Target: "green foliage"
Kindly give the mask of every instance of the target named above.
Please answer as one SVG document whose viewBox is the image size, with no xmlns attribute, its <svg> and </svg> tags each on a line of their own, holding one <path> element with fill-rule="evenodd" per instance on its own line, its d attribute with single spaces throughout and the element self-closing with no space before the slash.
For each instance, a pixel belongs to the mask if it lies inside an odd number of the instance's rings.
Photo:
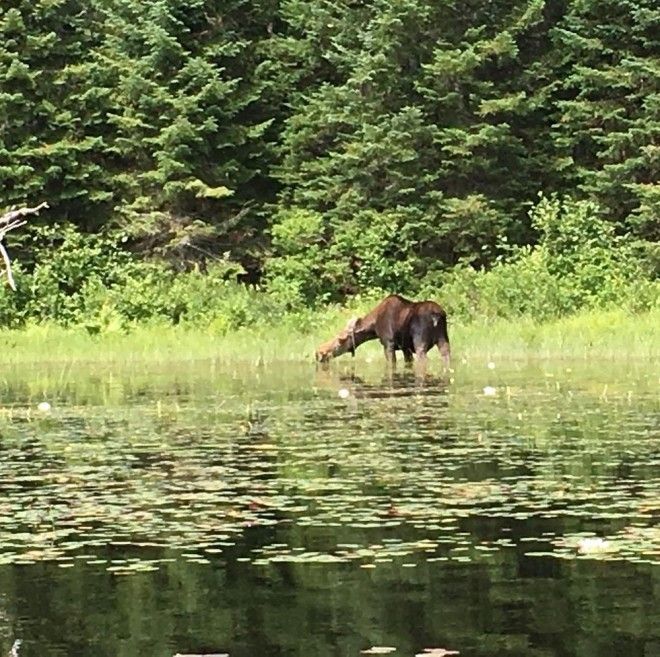
<svg viewBox="0 0 660 657">
<path fill-rule="evenodd" d="M 376 212 L 369 209 L 358 213 L 352 221 L 343 223 L 336 228 L 334 238 L 336 251 L 345 262 L 350 263 L 351 281 L 355 291 L 360 290 L 404 291 L 410 288 L 414 268 L 413 253 L 414 239 L 412 239 L 410 227 L 406 225 L 406 216 L 402 212 L 392 211 Z"/>
<path fill-rule="evenodd" d="M 228 257 L 216 260 L 203 272 L 199 267 L 182 273 L 159 262 L 140 261 L 119 247 L 122 240 L 110 235 L 85 235 L 70 225 L 32 228 L 29 235 L 35 260 L 15 266 L 18 292 L 12 293 L 6 285 L 0 291 L 0 323 L 9 327 L 48 322 L 83 327 L 91 334 L 133 331 L 138 325 L 179 325 L 224 335 L 242 328 L 272 328 L 276 323 L 294 333 L 315 332 L 324 314 L 314 303 L 342 278 L 370 287 L 369 298 L 354 297 L 361 312 L 394 287 L 394 277 L 407 283 L 410 294 L 439 299 L 454 319 L 501 318 L 525 318 L 543 321 L 583 311 L 617 308 L 633 313 L 660 307 L 660 284 L 652 279 L 644 253 L 629 236 L 619 236 L 591 202 L 543 197 L 530 214 L 530 222 L 541 236 L 537 247 L 500 247 L 509 253 L 488 270 L 465 266 L 427 276 L 421 285 L 415 285 L 410 260 L 402 259 L 398 269 L 390 266 L 383 245 L 400 242 L 403 227 L 396 223 L 397 216 L 361 214 L 362 230 L 325 242 L 321 215 L 296 210 L 281 214 L 273 229 L 273 242 L 285 255 L 273 259 L 266 290 L 236 282 L 243 269 Z M 364 260 L 351 267 L 347 259 L 350 252 L 363 254 Z M 337 273 L 335 281 L 328 279 L 328 271 Z"/>
<path fill-rule="evenodd" d="M 556 47 L 557 61 L 553 62 L 557 92 L 557 114 L 552 136 L 558 150 L 556 164 L 569 184 L 575 184 L 589 197 L 596 201 L 611 219 L 624 222 L 639 235 L 652 241 L 660 238 L 658 218 L 660 210 L 658 139 L 660 132 L 658 109 L 660 98 L 660 65 L 657 55 L 660 45 L 660 6 L 652 0 L 582 0 L 568 3 L 565 15 L 549 34 Z"/>
<path fill-rule="evenodd" d="M 621 300 L 641 276 L 639 264 L 635 256 L 628 236 L 616 236 L 613 225 L 599 217 L 599 208 L 593 203 L 586 201 L 579 202 L 542 199 L 532 214 L 533 224 L 541 234 L 539 249 L 546 268 L 550 275 L 561 282 L 564 292 L 563 311 L 571 311 L 586 307 L 606 306 Z"/>
<path fill-rule="evenodd" d="M 282 300 L 289 309 L 298 309 L 309 303 L 327 301 L 330 297 L 332 289 L 336 287 L 341 277 L 341 270 L 329 249 L 324 236 L 325 232 L 323 218 L 319 213 L 295 209 L 281 212 L 275 221 L 272 230 L 272 243 L 277 255 L 268 260 L 266 272 L 269 289 L 273 295 Z"/>
<path fill-rule="evenodd" d="M 109 147 L 116 161 L 114 186 L 121 191 L 121 204 L 117 209 L 127 225 L 146 223 L 146 231 L 153 225 L 160 227 L 172 222 L 188 224 L 195 218 L 218 228 L 217 238 L 238 228 L 237 215 L 244 207 L 247 200 L 256 200 L 255 185 L 259 177 L 257 159 L 266 158 L 262 136 L 270 121 L 252 109 L 257 82 L 253 81 L 254 59 L 238 27 L 252 16 L 241 1 L 220 3 L 203 1 L 159 0 L 137 3 L 132 0 L 113 0 L 104 7 L 107 35 L 93 56 L 107 90 Z M 258 26 L 247 23 L 244 29 L 254 29 Z M 247 218 L 244 211 L 240 216 L 241 223 Z"/>
<path fill-rule="evenodd" d="M 62 225 L 55 224 L 48 226 L 38 226 L 32 229 L 29 236 L 33 262 L 17 269 L 15 273 L 19 290 L 11 300 L 12 293 L 6 288 L 2 289 L 2 300 L 0 307 L 7 307 L 7 314 L 2 315 L 5 324 L 14 325 L 30 320 L 34 321 L 51 320 L 64 325 L 81 323 L 85 320 L 87 295 L 100 286 L 111 288 L 136 275 L 136 265 L 127 252 L 117 248 L 116 241 L 102 234 L 86 235 L 77 230 L 70 224 Z"/>
<path fill-rule="evenodd" d="M 299 43 L 314 44 L 329 40 L 329 61 L 335 68 L 318 77 L 307 93 L 294 98 L 294 111 L 281 133 L 285 155 L 278 173 L 285 189 L 285 198 L 295 206 L 323 213 L 329 219 L 329 234 L 363 231 L 362 213 L 382 216 L 390 223 L 394 214 L 405 218 L 407 232 L 417 245 L 417 252 L 408 267 L 419 275 L 431 265 L 450 266 L 462 258 L 484 264 L 494 251 L 498 235 L 506 233 L 518 240 L 530 236 L 520 189 L 531 187 L 529 178 L 539 178 L 543 160 L 530 151 L 523 132 L 540 121 L 520 84 L 524 84 L 527 52 L 516 40 L 532 39 L 539 22 L 539 2 L 528 2 L 522 12 L 479 6 L 469 21 L 461 4 L 413 0 L 401 3 L 379 2 L 366 9 L 347 2 L 343 16 L 327 17 L 327 8 L 297 0 L 286 5 L 305 6 L 310 20 L 292 26 Z M 356 276 L 356 284 L 392 284 L 367 266 L 364 277 Z M 394 267 L 409 245 L 392 250 L 389 243 L 384 248 L 389 265 Z M 525 129 L 511 127 L 518 120 Z"/>
<path fill-rule="evenodd" d="M 449 310 L 459 316 L 474 318 L 478 316 L 497 317 L 526 316 L 543 320 L 589 309 L 618 307 L 637 312 L 660 304 L 660 285 L 649 278 L 635 242 L 628 236 L 617 236 L 612 225 L 603 219 L 596 205 L 588 201 L 560 200 L 556 198 L 542 198 L 530 213 L 532 224 L 540 233 L 539 245 L 535 247 L 512 248 L 508 258 L 502 259 L 490 270 L 477 271 L 471 268 L 457 269 L 445 278 L 441 294 Z M 430 292 L 428 281 L 425 291 Z"/>
<path fill-rule="evenodd" d="M 297 208 L 281 212 L 275 219 L 272 230 L 272 243 L 276 254 L 267 261 L 268 288 L 272 294 L 281 299 L 292 309 L 338 300 L 345 294 L 353 294 L 361 290 L 380 291 L 408 290 L 412 284 L 414 269 L 414 224 L 406 223 L 406 214 L 400 211 L 381 212 L 362 210 L 349 222 L 325 222 L 321 213 L 305 211 Z"/>
<path fill-rule="evenodd" d="M 30 268 L 19 265 L 14 269 L 19 290 L 15 294 L 7 287 L 0 288 L 0 322 L 5 326 L 19 326 L 29 322 L 51 321 L 66 326 L 84 326 L 92 333 L 116 330 L 127 330 L 138 323 L 183 324 L 210 326 L 219 333 L 281 314 L 282 304 L 274 299 L 236 282 L 236 276 L 244 270 L 228 258 L 216 260 L 203 274 L 199 269 L 178 273 L 161 263 L 139 261 L 120 247 L 121 241 L 109 236 L 83 234 L 70 225 L 33 228 L 31 232 L 34 260 Z"/>
<path fill-rule="evenodd" d="M 99 128 L 105 119 L 101 103 L 103 91 L 97 88 L 89 67 L 89 55 L 100 42 L 101 32 L 94 27 L 98 17 L 95 4 L 82 0 L 68 0 L 64 2 L 29 2 L 25 0 L 9 0 L 0 6 L 0 78 L 3 82 L 0 97 L 0 187 L 2 191 L 0 205 L 24 202 L 29 199 L 47 200 L 59 209 L 59 219 L 70 215 L 83 225 L 94 224 L 88 220 L 91 207 L 103 213 L 112 197 L 112 191 L 98 156 L 104 145 Z"/>
<path fill-rule="evenodd" d="M 272 198 L 265 171 L 271 158 L 266 133 L 272 120 L 256 102 L 262 84 L 256 77 L 257 60 L 254 48 L 273 16 L 270 6 L 254 8 L 241 0 L 145 0 L 67 0 L 63 2 L 31 2 L 12 0 L 0 7 L 0 78 L 3 82 L 0 98 L 0 205 L 48 199 L 54 219 L 73 222 L 89 231 L 121 221 L 134 244 L 148 254 L 158 249 L 170 259 L 186 263 L 203 260 L 209 251 L 215 256 L 240 239 L 242 254 L 250 251 L 254 238 L 260 240 L 265 226 L 259 206 Z M 182 228 L 187 230 L 187 243 L 177 239 Z"/>
<path fill-rule="evenodd" d="M 539 317 L 616 303 L 643 308 L 651 304 L 658 267 L 659 166 L 658 7 L 650 0 L 588 0 L 455 3 L 448 0 L 377 0 L 368 4 L 344 0 L 143 0 L 5 0 L 0 7 L 0 207 L 49 201 L 51 209 L 34 220 L 44 230 L 12 252 L 22 283 L 16 296 L 0 293 L 0 321 L 4 326 L 46 320 L 104 330 L 145 322 L 215 323 L 219 332 L 256 321 L 255 308 L 279 317 L 285 309 L 304 321 L 306 309 L 361 293 L 416 292 L 420 280 L 457 287 L 456 304 L 487 304 L 487 313 L 529 313 Z M 586 203 L 544 201 L 530 214 L 538 192 L 575 197 Z M 267 289 L 237 286 L 237 278 Z"/>
</svg>

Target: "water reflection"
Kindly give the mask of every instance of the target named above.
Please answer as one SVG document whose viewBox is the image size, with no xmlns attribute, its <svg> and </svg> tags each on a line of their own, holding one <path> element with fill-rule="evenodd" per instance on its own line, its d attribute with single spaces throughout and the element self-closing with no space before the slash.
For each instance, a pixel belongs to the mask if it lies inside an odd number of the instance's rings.
<svg viewBox="0 0 660 657">
<path fill-rule="evenodd" d="M 402 569 L 386 565 L 370 572 L 333 565 L 280 564 L 264 570 L 232 559 L 225 564 L 195 565 L 178 559 L 157 572 L 118 579 L 80 563 L 70 570 L 57 570 L 41 564 L 19 571 L 0 570 L 0 589 L 3 593 L 2 621 L 3 650 L 10 645 L 9 635 L 25 636 L 22 655 L 95 655 L 101 657 L 121 655 L 152 657 L 182 653 L 226 652 L 235 657 L 259 655 L 356 655 L 372 645 L 397 647 L 396 655 L 414 656 L 425 648 L 442 647 L 473 656 L 582 655 L 647 657 L 658 654 L 658 611 L 653 589 L 655 579 L 649 570 L 628 563 L 604 569 L 588 561 L 559 564 L 554 560 L 526 559 L 505 548 L 486 567 L 473 564 L 423 564 Z"/>
<path fill-rule="evenodd" d="M 393 397 L 397 396 L 404 397 L 416 395 L 435 395 L 447 393 L 450 383 L 450 378 L 448 374 L 444 375 L 435 374 L 424 368 L 408 368 L 401 370 L 386 368 L 380 377 L 371 377 L 367 379 L 359 374 L 355 368 L 347 372 L 333 370 L 327 365 L 318 365 L 316 372 L 315 385 L 322 389 L 338 391 L 347 385 L 356 397 L 373 398 Z"/>
<path fill-rule="evenodd" d="M 585 372 L 518 367 L 457 371 L 454 382 L 436 371 L 389 370 L 379 367 L 282 367 L 271 371 L 219 372 L 210 369 L 87 376 L 75 373 L 6 378 L 0 426 L 0 646 L 6 655 L 14 638 L 24 639 L 20 655 L 172 655 L 178 652 L 227 652 L 232 655 L 354 655 L 371 646 L 394 646 L 402 656 L 437 646 L 472 655 L 659 655 L 656 573 L 660 543 L 657 521 L 660 489 L 655 381 L 647 371 L 619 369 L 615 383 L 607 369 Z M 587 537 L 600 537 L 610 550 L 592 555 L 579 548 Z M 53 404 L 50 414 L 35 413 L 35 403 L 45 398 Z M 486 399 L 483 386 L 494 385 L 502 393 Z"/>
</svg>

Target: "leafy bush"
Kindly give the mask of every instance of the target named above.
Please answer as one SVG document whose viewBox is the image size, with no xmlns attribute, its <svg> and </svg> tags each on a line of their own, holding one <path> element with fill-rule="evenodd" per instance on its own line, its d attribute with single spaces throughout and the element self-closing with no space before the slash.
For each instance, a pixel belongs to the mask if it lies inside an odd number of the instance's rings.
<svg viewBox="0 0 660 657">
<path fill-rule="evenodd" d="M 414 265 L 412 254 L 412 240 L 407 239 L 404 232 L 405 218 L 396 212 L 378 212 L 370 210 L 364 210 L 356 215 L 353 221 L 341 224 L 334 235 L 335 249 L 347 263 L 351 263 L 352 276 L 357 290 L 403 291 L 410 288 Z"/>
<path fill-rule="evenodd" d="M 379 212 L 372 210 L 359 210 L 350 222 L 340 222 L 335 225 L 318 213 L 294 208 L 280 213 L 276 218 L 272 231 L 273 255 L 267 260 L 265 265 L 268 290 L 290 309 L 299 309 L 335 301 L 342 301 L 348 296 L 367 291 L 402 291 L 410 289 L 416 261 L 412 254 L 415 243 L 414 230 L 406 230 L 406 216 L 398 211 Z"/>
<path fill-rule="evenodd" d="M 217 259 L 205 270 L 178 272 L 162 263 L 141 261 L 122 249 L 121 240 L 109 235 L 86 235 L 69 226 L 38 227 L 31 230 L 32 259 L 20 258 L 14 263 L 18 292 L 0 287 L 0 325 L 10 327 L 47 321 L 67 326 L 83 326 L 90 332 L 126 330 L 137 324 L 184 324 L 223 334 L 241 327 L 272 326 L 275 321 L 298 331 L 312 330 L 323 318 L 321 305 L 338 299 L 345 303 L 348 290 L 360 290 L 349 301 L 363 309 L 391 290 L 440 300 L 452 315 L 464 318 L 526 317 L 542 321 L 582 310 L 618 307 L 634 312 L 660 305 L 660 286 L 652 250 L 616 233 L 591 202 L 542 198 L 529 216 L 540 237 L 537 246 L 511 247 L 501 243 L 502 256 L 490 270 L 476 270 L 468 265 L 428 275 L 421 286 L 414 284 L 413 228 L 395 213 L 359 212 L 352 225 L 355 230 L 338 229 L 328 238 L 322 215 L 294 209 L 280 214 L 273 228 L 274 255 L 268 262 L 266 288 L 243 285 L 236 281 L 243 268 L 228 257 Z"/>
<path fill-rule="evenodd" d="M 217 260 L 203 273 L 197 269 L 189 272 L 177 273 L 162 263 L 140 261 L 121 248 L 121 241 L 109 236 L 82 234 L 71 226 L 53 226 L 35 228 L 31 234 L 33 262 L 22 265 L 19 261 L 14 266 L 18 289 L 14 294 L 6 287 L 0 288 L 0 322 L 2 326 L 16 327 L 28 322 L 52 321 L 58 324 L 83 326 L 93 333 L 110 330 L 125 330 L 137 323 L 183 323 L 211 328 L 219 333 L 281 315 L 283 304 L 270 295 L 237 283 L 235 278 L 243 269 L 228 258 Z"/>
<path fill-rule="evenodd" d="M 317 304 L 327 302 L 341 285 L 340 281 L 345 275 L 340 264 L 326 242 L 323 217 L 318 213 L 293 208 L 279 213 L 272 228 L 272 243 L 275 254 L 266 261 L 265 270 L 268 289 L 274 297 L 280 299 L 288 309 L 300 309 L 309 304 Z"/>
<path fill-rule="evenodd" d="M 651 280 L 638 246 L 626 235 L 616 235 L 613 226 L 604 220 L 593 202 L 542 198 L 530 214 L 532 223 L 541 236 L 536 247 L 508 248 L 508 256 L 500 259 L 492 269 L 477 271 L 468 267 L 458 268 L 444 277 L 441 295 L 450 312 L 466 318 L 528 316 L 541 320 L 568 314 L 586 309 L 619 306 L 631 311 L 646 310 L 659 302 L 659 284 Z M 424 287 L 424 293 L 433 294 L 430 280 Z"/>
<path fill-rule="evenodd" d="M 33 226 L 28 235 L 32 248 L 32 261 L 22 266 L 18 263 L 15 274 L 19 290 L 10 302 L 8 297 L 11 293 L 3 289 L 4 302 L 0 302 L 0 308 L 6 303 L 12 304 L 12 319 L 3 316 L 3 325 L 21 323 L 29 319 L 38 321 L 49 320 L 65 325 L 81 324 L 86 321 L 88 312 L 87 299 L 93 289 L 98 294 L 98 288 L 109 288 L 135 276 L 135 264 L 128 253 L 118 248 L 116 240 L 101 234 L 89 235 L 79 232 L 71 224 L 63 225 Z"/>
</svg>

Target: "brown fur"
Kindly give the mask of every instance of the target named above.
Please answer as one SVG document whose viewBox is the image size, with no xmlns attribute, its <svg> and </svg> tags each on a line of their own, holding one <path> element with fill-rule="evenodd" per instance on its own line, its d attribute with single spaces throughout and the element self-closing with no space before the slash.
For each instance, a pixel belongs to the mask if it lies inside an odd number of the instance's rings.
<svg viewBox="0 0 660 657">
<path fill-rule="evenodd" d="M 394 363 L 396 350 L 402 350 L 406 362 L 412 362 L 414 353 L 420 361 L 426 359 L 426 354 L 434 346 L 438 346 L 446 365 L 449 365 L 450 348 L 447 327 L 447 318 L 444 309 L 433 301 L 414 302 L 397 295 L 390 295 L 363 317 L 351 319 L 343 330 L 334 338 L 319 346 L 316 352 L 316 359 L 323 363 L 348 351 L 353 353 L 361 343 L 374 339 L 379 339 L 383 345 L 386 358 Z"/>
</svg>

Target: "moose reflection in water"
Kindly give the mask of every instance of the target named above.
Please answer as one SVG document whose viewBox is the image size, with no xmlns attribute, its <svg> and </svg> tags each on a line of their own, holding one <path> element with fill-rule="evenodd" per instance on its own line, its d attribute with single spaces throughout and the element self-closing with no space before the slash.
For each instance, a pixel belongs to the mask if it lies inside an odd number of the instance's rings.
<svg viewBox="0 0 660 657">
<path fill-rule="evenodd" d="M 369 380 L 361 376 L 356 375 L 354 371 L 347 373 L 337 373 L 327 368 L 321 368 L 317 370 L 315 380 L 316 387 L 335 390 L 350 389 L 351 395 L 356 398 L 381 398 L 392 397 L 427 396 L 442 394 L 447 391 L 449 384 L 449 376 L 439 376 L 428 372 L 422 367 L 409 370 L 397 371 L 390 369 L 379 378 L 374 380 Z"/>
<path fill-rule="evenodd" d="M 356 348 L 364 342 L 378 338 L 383 345 L 386 358 L 390 363 L 395 363 L 395 350 L 402 350 L 406 363 L 412 363 L 414 354 L 420 362 L 424 362 L 428 351 L 436 345 L 440 351 L 446 367 L 449 367 L 450 349 L 447 327 L 447 316 L 443 308 L 433 301 L 414 302 L 397 295 L 390 295 L 362 318 L 353 318 L 337 336 L 318 347 L 316 354 L 317 361 L 325 362 L 347 352 L 354 354 Z"/>
</svg>

